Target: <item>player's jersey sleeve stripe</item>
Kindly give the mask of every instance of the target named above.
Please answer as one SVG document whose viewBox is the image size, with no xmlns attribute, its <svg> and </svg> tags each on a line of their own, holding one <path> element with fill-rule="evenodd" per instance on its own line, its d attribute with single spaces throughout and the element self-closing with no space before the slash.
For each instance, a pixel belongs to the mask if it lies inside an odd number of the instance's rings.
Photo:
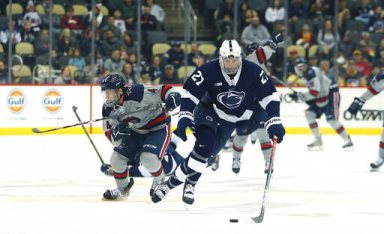
<svg viewBox="0 0 384 234">
<path fill-rule="evenodd" d="M 110 129 L 106 131 L 105 134 L 109 141 L 111 141 L 111 138 L 112 130 Z"/>
<path fill-rule="evenodd" d="M 379 93 L 370 85 L 368 85 L 368 89 L 372 94 L 376 95 Z"/>
<path fill-rule="evenodd" d="M 220 118 L 226 121 L 235 123 L 235 122 L 243 120 L 249 120 L 253 112 L 250 110 L 245 110 L 245 111 L 242 116 L 239 117 L 232 115 L 226 113 L 217 107 L 216 104 L 213 104 L 214 110 Z"/>
<path fill-rule="evenodd" d="M 165 98 L 167 91 L 168 91 L 173 87 L 167 84 L 164 85 L 163 86 L 161 92 L 161 98 L 163 102 L 165 102 Z"/>
<path fill-rule="evenodd" d="M 265 55 L 263 50 L 260 46 L 257 50 L 257 55 L 258 59 L 261 64 L 265 63 Z"/>
<path fill-rule="evenodd" d="M 189 99 L 197 105 L 199 103 L 199 99 L 197 98 L 193 95 L 187 90 L 183 89 L 181 92 L 181 94 L 182 98 L 186 98 Z"/>
<path fill-rule="evenodd" d="M 267 96 L 260 101 L 259 103 L 265 110 L 266 108 L 266 107 L 271 101 L 275 101 L 280 102 L 280 98 L 278 93 L 277 92 L 273 92 L 271 95 Z"/>
<path fill-rule="evenodd" d="M 313 89 L 310 89 L 309 91 L 311 95 L 315 96 L 316 98 L 319 94 L 319 92 Z"/>
</svg>

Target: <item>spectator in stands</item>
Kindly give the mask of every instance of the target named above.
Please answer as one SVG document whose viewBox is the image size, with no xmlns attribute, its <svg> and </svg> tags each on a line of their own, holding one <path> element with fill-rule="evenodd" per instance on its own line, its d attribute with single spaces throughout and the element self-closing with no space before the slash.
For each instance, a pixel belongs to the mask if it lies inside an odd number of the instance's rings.
<svg viewBox="0 0 384 234">
<path fill-rule="evenodd" d="M 191 66 L 191 65 L 193 66 L 194 65 L 194 61 L 193 61 L 196 54 L 196 53 L 200 52 L 198 50 L 198 44 L 196 43 L 191 43 L 190 53 L 189 51 L 188 56 L 188 65 Z"/>
<path fill-rule="evenodd" d="M 299 18 L 307 18 L 307 11 L 306 7 L 303 3 L 302 0 L 294 0 L 289 4 L 288 11 L 288 17 L 290 22 L 294 25 Z"/>
<path fill-rule="evenodd" d="M 45 14 L 41 15 L 41 20 L 42 22 L 40 27 L 49 28 L 50 20 L 50 8 L 49 4 L 44 7 L 44 13 Z M 61 21 L 60 17 L 56 14 L 52 14 L 52 27 L 53 33 L 58 35 L 61 29 Z"/>
<path fill-rule="evenodd" d="M 155 16 L 151 14 L 151 7 L 149 6 L 143 6 L 143 12 L 141 16 L 141 26 L 142 30 L 146 31 L 147 30 L 156 30 L 157 28 L 157 20 Z"/>
<path fill-rule="evenodd" d="M 147 73 L 149 74 L 152 84 L 159 84 L 161 75 L 162 75 L 162 70 L 160 65 L 161 63 L 160 57 L 158 55 L 154 55 L 152 58 L 152 60 L 151 64 L 148 68 Z"/>
<path fill-rule="evenodd" d="M 196 67 L 197 68 L 198 68 L 205 63 L 205 57 L 203 53 L 199 51 L 195 54 L 195 55 L 193 60 L 194 64 Z"/>
<path fill-rule="evenodd" d="M 105 18 L 102 12 L 101 13 L 101 8 L 102 4 L 101 3 L 97 3 L 96 5 L 95 3 L 95 8 L 96 24 L 96 28 L 101 28 L 104 24 Z M 93 13 L 91 9 L 88 14 L 88 18 L 87 22 L 90 27 L 92 25 L 92 21 Z"/>
<path fill-rule="evenodd" d="M 335 35 L 334 29 L 333 28 L 333 24 L 331 20 L 325 20 L 323 29 L 320 29 L 318 34 L 317 41 L 319 48 L 320 56 L 323 58 L 328 58 L 333 55 L 334 46 L 339 39 L 339 35 Z"/>
<path fill-rule="evenodd" d="M 137 9 L 135 4 L 134 4 L 133 0 L 124 0 L 122 6 L 121 4 L 122 19 L 124 19 L 126 23 L 126 28 L 129 29 L 134 29 L 135 27 L 134 23 L 136 18 L 136 14 Z"/>
<path fill-rule="evenodd" d="M 258 16 L 252 17 L 251 24 L 246 27 L 243 31 L 241 35 L 241 41 L 243 45 L 247 45 L 255 42 L 261 44 L 265 42 L 270 39 L 270 34 L 268 30 L 265 26 L 260 23 L 260 20 Z"/>
<path fill-rule="evenodd" d="M 38 38 L 38 33 L 32 30 L 32 26 L 30 21 L 29 20 L 25 20 L 27 21 L 24 21 L 23 27 L 20 32 L 21 37 L 21 41 L 24 42 L 33 43 L 35 40 L 37 36 Z"/>
<path fill-rule="evenodd" d="M 330 5 L 324 0 L 314 0 L 311 5 L 310 3 L 309 12 L 309 17 L 314 24 L 318 26 L 321 25 L 324 20 L 326 16 L 327 11 L 330 9 Z"/>
<path fill-rule="evenodd" d="M 381 5 L 377 5 L 375 8 L 374 13 L 375 14 L 371 16 L 368 23 L 369 31 L 375 33 L 383 33 L 384 31 L 384 12 Z"/>
<path fill-rule="evenodd" d="M 321 71 L 331 80 L 336 81 L 336 79 L 334 69 L 331 69 L 330 65 L 330 61 L 327 59 L 325 59 L 320 61 L 320 66 L 319 66 Z"/>
<path fill-rule="evenodd" d="M 288 60 L 286 65 L 287 69 L 287 72 L 288 76 L 294 74 L 296 74 L 294 69 L 296 60 L 299 56 L 298 51 L 296 48 L 294 48 L 290 50 L 289 55 L 289 60 Z"/>
<path fill-rule="evenodd" d="M 67 28 L 65 29 L 63 29 L 59 40 L 57 44 L 58 51 L 59 57 L 62 56 L 66 56 L 69 54 L 70 48 L 75 46 L 76 44 L 76 42 L 72 36 L 71 30 Z"/>
<path fill-rule="evenodd" d="M 77 47 L 73 47 L 70 49 L 69 56 L 70 57 L 69 60 L 68 65 L 72 65 L 77 67 L 82 72 L 83 72 L 86 66 L 86 64 L 85 59 L 81 56 L 80 51 L 81 50 Z"/>
<path fill-rule="evenodd" d="M 124 77 L 127 84 L 133 84 L 137 83 L 137 82 L 133 73 L 133 68 L 131 63 L 125 63 L 123 66 L 121 73 L 123 74 L 123 78 Z"/>
<path fill-rule="evenodd" d="M 14 50 L 15 45 L 20 42 L 21 42 L 21 35 L 16 26 L 16 21 L 12 19 L 11 28 L 9 31 L 9 28 L 5 28 L 4 30 L 0 31 L 0 42 L 2 43 L 3 47 L 4 48 L 8 48 L 8 41 L 10 32 L 11 30 L 12 32 L 12 47 Z"/>
<path fill-rule="evenodd" d="M 304 23 L 302 26 L 302 28 L 301 32 L 298 33 L 295 44 L 303 46 L 304 48 L 308 50 L 310 46 L 314 44 L 315 42 L 315 36 L 311 29 L 310 25 L 308 23 Z"/>
<path fill-rule="evenodd" d="M 357 20 L 361 21 L 367 25 L 368 25 L 370 17 L 374 15 L 374 11 L 372 5 L 370 4 L 370 0 L 362 0 L 361 2 L 361 6 L 360 6 L 356 9 L 355 18 Z"/>
<path fill-rule="evenodd" d="M 78 33 L 82 33 L 79 31 L 83 30 L 83 24 L 79 17 L 75 16 L 74 14 L 74 10 L 72 6 L 67 6 L 66 9 L 65 14 L 61 19 L 61 27 L 64 29 L 76 30 L 73 32 Z"/>
<path fill-rule="evenodd" d="M 54 84 L 78 84 L 73 77 L 72 78 L 71 72 L 68 66 L 66 66 L 61 69 L 61 75 L 54 80 Z"/>
<path fill-rule="evenodd" d="M 363 57 L 362 51 L 358 50 L 355 50 L 353 53 L 353 59 L 355 62 L 355 66 L 358 70 L 365 78 L 369 76 L 371 72 L 371 66 L 369 62 Z"/>
<path fill-rule="evenodd" d="M 23 18 L 23 25 L 25 21 L 30 21 L 32 29 L 35 32 L 39 32 L 40 30 L 40 26 L 42 22 L 42 21 L 39 15 L 33 2 L 34 1 L 29 1 L 27 7 L 27 11 Z"/>
<path fill-rule="evenodd" d="M 116 18 L 112 15 L 111 15 L 109 16 L 108 16 L 106 24 L 101 30 L 102 30 L 102 38 L 103 40 L 106 39 L 108 31 L 112 31 L 115 37 L 116 38 L 120 40 L 122 36 L 122 34 L 121 29 L 114 25 L 115 19 Z"/>
<path fill-rule="evenodd" d="M 162 23 L 163 25 L 166 14 L 164 10 L 160 5 L 155 3 L 154 0 L 145 0 L 145 5 L 150 7 L 151 9 L 150 14 L 154 16 L 155 16 L 156 19 L 161 25 Z"/>
<path fill-rule="evenodd" d="M 146 69 L 147 65 L 146 64 L 145 59 L 142 54 L 139 66 L 137 63 L 137 57 L 136 53 L 131 53 L 130 55 L 129 53 L 128 59 L 125 61 L 132 64 L 135 78 L 139 83 L 139 81 L 142 77 L 143 78 L 144 75 L 147 74 L 147 70 Z M 148 78 L 149 80 L 149 75 Z"/>
<path fill-rule="evenodd" d="M 362 85 L 363 85 L 363 81 L 362 76 L 358 69 L 356 68 L 355 63 L 353 60 L 349 60 L 346 65 L 345 73 L 344 82 L 346 86 L 350 86 L 355 87 Z"/>
<path fill-rule="evenodd" d="M 179 84 L 180 82 L 175 71 L 175 69 L 173 65 L 171 64 L 167 64 L 164 68 L 164 72 L 160 79 L 160 83 L 163 84 Z"/>
<path fill-rule="evenodd" d="M 49 32 L 47 28 L 42 28 L 40 32 L 40 36 L 37 38 L 36 39 L 34 44 L 35 50 L 35 54 L 38 55 L 48 55 L 49 51 Z"/>
<path fill-rule="evenodd" d="M 234 17 L 233 6 L 233 0 L 225 0 L 224 2 L 219 5 L 217 20 L 222 20 L 224 16 L 224 15 L 228 15 L 232 18 Z"/>
<path fill-rule="evenodd" d="M 233 25 L 231 17 L 228 15 L 224 15 L 222 20 L 218 22 L 217 27 L 217 31 L 220 37 L 221 37 L 226 33 L 231 33 L 233 30 Z"/>
<path fill-rule="evenodd" d="M 340 0 L 339 3 L 338 21 L 339 31 L 342 36 L 346 28 L 346 24 L 345 22 L 350 19 L 351 19 L 351 11 L 348 7 L 347 4 L 347 0 Z"/>
<path fill-rule="evenodd" d="M 315 55 L 313 55 L 308 58 L 309 66 L 314 66 L 318 67 L 319 65 L 318 61 L 318 57 Z"/>
<path fill-rule="evenodd" d="M 105 39 L 101 41 L 101 55 L 104 57 L 109 57 L 115 49 L 116 50 L 120 50 L 121 46 L 121 41 L 118 40 L 112 30 L 108 30 L 106 34 L 106 38 Z"/>
<path fill-rule="evenodd" d="M 358 49 L 363 53 L 363 57 L 367 58 L 368 60 L 368 61 L 372 62 L 374 60 L 375 56 L 375 48 L 373 42 L 371 41 L 369 32 L 361 32 L 360 40 L 358 45 Z"/>
<path fill-rule="evenodd" d="M 175 69 L 177 69 L 181 66 L 184 65 L 184 51 L 181 47 L 181 43 L 178 41 L 172 41 L 171 44 L 172 48 L 167 51 L 168 52 L 164 54 L 164 57 L 166 64 L 171 64 L 173 65 Z"/>
<path fill-rule="evenodd" d="M 134 42 L 132 35 L 128 32 L 127 31 L 123 34 L 123 38 L 121 46 L 122 56 L 125 57 L 128 55 L 126 54 L 135 53 L 136 53 L 137 49 L 137 47 Z"/>
<path fill-rule="evenodd" d="M 5 62 L 2 60 L 0 60 L 0 84 L 3 84 L 8 82 L 8 69 L 5 65 Z"/>
<path fill-rule="evenodd" d="M 244 15 L 241 19 L 239 28 L 239 32 L 241 32 L 245 29 L 244 28 L 251 24 L 252 18 L 256 16 L 257 16 L 257 12 L 251 9 L 247 9 L 246 11 L 245 9 Z"/>
<path fill-rule="evenodd" d="M 122 71 L 125 63 L 125 61 L 121 60 L 121 56 L 120 51 L 119 49 L 114 49 L 112 53 L 110 57 L 110 58 L 107 59 L 104 64 L 104 69 L 106 69 L 110 71 L 112 73 L 117 73 Z"/>
<path fill-rule="evenodd" d="M 83 32 L 79 41 L 80 51 L 82 56 L 89 56 L 92 50 L 91 45 L 92 47 L 92 29 L 91 27 L 87 27 Z M 101 43 L 100 38 L 100 30 L 98 29 L 96 29 L 95 34 L 95 44 L 96 48 L 99 48 Z"/>
<path fill-rule="evenodd" d="M 271 31 L 273 30 L 273 26 L 276 21 L 283 21 L 285 17 L 285 10 L 283 6 L 281 4 L 281 0 L 273 0 L 271 5 L 266 9 L 265 14 L 265 19 L 267 23 L 267 26 L 270 32 Z"/>
<path fill-rule="evenodd" d="M 339 48 L 339 52 L 345 57 L 350 58 L 352 55 L 352 53 L 356 47 L 356 43 L 358 42 L 354 42 L 352 38 L 351 31 L 347 30 L 344 34 L 344 35 L 341 41 L 340 40 Z"/>
<path fill-rule="evenodd" d="M 125 22 L 121 17 L 122 17 L 122 13 L 121 13 L 120 9 L 115 9 L 113 14 L 114 18 L 114 26 L 115 26 L 120 29 L 120 31 L 123 35 L 126 31 L 126 27 Z"/>
</svg>

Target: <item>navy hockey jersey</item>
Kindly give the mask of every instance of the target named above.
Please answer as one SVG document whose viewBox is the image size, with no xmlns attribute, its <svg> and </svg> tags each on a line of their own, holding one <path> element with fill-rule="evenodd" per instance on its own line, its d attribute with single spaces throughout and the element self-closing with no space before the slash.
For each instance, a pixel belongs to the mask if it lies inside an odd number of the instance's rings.
<svg viewBox="0 0 384 234">
<path fill-rule="evenodd" d="M 247 60 L 242 59 L 242 65 L 236 75 L 232 78 L 222 71 L 218 59 L 215 59 L 203 65 L 192 74 L 186 81 L 183 87 L 181 107 L 180 111 L 187 111 L 191 113 L 202 98 L 206 93 L 208 95 L 213 104 L 213 108 L 218 117 L 226 121 L 233 123 L 244 120 L 248 120 L 252 115 L 256 100 L 266 110 L 270 118 L 275 117 L 279 117 L 279 97 L 273 84 L 266 73 L 257 65 Z"/>
</svg>

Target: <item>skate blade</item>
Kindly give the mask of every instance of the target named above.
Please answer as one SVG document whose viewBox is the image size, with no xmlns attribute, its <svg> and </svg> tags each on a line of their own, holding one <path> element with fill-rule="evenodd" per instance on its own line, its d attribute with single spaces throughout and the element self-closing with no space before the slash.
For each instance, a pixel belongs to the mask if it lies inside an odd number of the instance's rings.
<svg viewBox="0 0 384 234">
<path fill-rule="evenodd" d="M 112 202 L 123 201 L 127 199 L 128 197 L 129 196 L 125 196 L 117 199 L 110 200 L 112 199 L 107 199 L 103 197 L 101 200 L 103 201 Z"/>
<path fill-rule="evenodd" d="M 323 151 L 323 147 L 321 146 L 316 146 L 314 147 L 307 147 L 307 150 L 310 151 Z"/>
<path fill-rule="evenodd" d="M 343 151 L 354 151 L 354 147 L 352 146 L 350 147 L 343 148 Z"/>
<path fill-rule="evenodd" d="M 379 172 L 379 168 L 370 168 L 370 172 Z"/>
</svg>

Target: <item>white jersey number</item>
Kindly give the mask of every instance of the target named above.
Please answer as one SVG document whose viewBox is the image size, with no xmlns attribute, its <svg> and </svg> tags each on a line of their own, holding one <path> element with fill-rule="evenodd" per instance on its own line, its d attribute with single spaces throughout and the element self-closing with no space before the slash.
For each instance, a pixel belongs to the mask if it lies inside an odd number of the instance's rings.
<svg viewBox="0 0 384 234">
<path fill-rule="evenodd" d="M 268 80 L 268 78 L 265 72 L 263 70 L 260 74 L 262 84 L 265 84 Z"/>
<path fill-rule="evenodd" d="M 198 74 L 191 75 L 193 76 L 191 77 L 192 79 L 196 84 L 198 87 L 204 80 L 204 79 L 202 75 L 201 71 L 197 71 Z"/>
</svg>

